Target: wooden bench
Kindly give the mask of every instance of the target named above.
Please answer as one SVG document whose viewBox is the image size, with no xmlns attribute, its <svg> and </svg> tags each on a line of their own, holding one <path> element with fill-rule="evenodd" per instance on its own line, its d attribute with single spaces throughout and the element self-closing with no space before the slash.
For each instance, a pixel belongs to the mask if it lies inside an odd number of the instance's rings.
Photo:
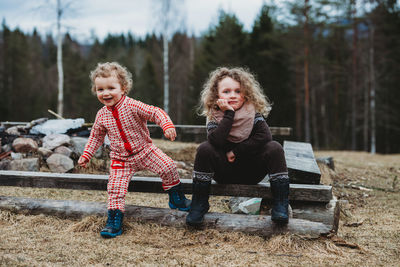
<svg viewBox="0 0 400 267">
<path fill-rule="evenodd" d="M 207 213 L 205 217 L 205 227 L 213 228 L 226 231 L 238 231 L 265 236 L 286 232 L 315 236 L 324 235 L 337 231 L 339 218 L 339 211 L 337 203 L 333 198 L 331 186 L 324 185 L 290 184 L 290 201 L 293 212 L 293 217 L 287 226 L 279 226 L 271 222 L 269 215 L 244 215 L 220 213 Z M 36 172 L 8 171 L 0 171 L 0 186 L 11 186 L 45 188 L 56 188 L 86 190 L 99 190 L 106 191 L 108 175 L 80 174 L 68 174 Z M 11 210 L 15 212 L 25 212 L 33 214 L 42 213 L 53 215 L 78 217 L 93 215 L 106 216 L 106 204 L 80 201 L 66 201 L 42 199 L 36 199 L 9 197 L 0 197 L 0 208 Z M 126 209 L 126 216 L 145 222 L 149 222 L 178 227 L 184 227 L 186 213 L 179 211 L 162 208 L 156 208 L 128 205 Z M 271 198 L 270 183 L 260 183 L 256 185 L 224 185 L 213 182 L 211 188 L 211 195 L 259 197 L 268 202 Z M 161 179 L 157 177 L 138 177 L 134 176 L 127 190 L 134 192 L 164 193 L 161 186 Z M 191 180 L 181 179 L 185 194 L 191 194 Z"/>
<path fill-rule="evenodd" d="M 206 129 L 206 125 L 175 125 L 177 133 L 177 141 L 193 141 L 198 143 L 206 140 L 207 136 Z M 271 134 L 274 136 L 287 136 L 291 135 L 292 128 L 288 127 L 270 127 Z M 147 126 L 152 136 L 161 137 L 162 135 L 162 130 L 158 125 L 154 124 L 148 124 Z"/>
</svg>

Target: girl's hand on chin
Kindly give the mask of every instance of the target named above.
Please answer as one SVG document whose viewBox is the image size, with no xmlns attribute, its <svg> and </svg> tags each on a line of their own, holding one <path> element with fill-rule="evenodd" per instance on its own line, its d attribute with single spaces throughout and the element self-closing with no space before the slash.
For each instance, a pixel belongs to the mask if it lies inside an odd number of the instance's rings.
<svg viewBox="0 0 400 267">
<path fill-rule="evenodd" d="M 234 111 L 234 109 L 229 105 L 227 100 L 225 99 L 218 99 L 216 102 L 219 108 L 223 111 L 230 110 Z"/>
</svg>

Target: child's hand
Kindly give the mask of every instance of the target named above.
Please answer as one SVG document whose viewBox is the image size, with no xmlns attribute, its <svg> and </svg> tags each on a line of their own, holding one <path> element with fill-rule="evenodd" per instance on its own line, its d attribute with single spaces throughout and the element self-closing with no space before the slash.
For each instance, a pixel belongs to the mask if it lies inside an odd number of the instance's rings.
<svg viewBox="0 0 400 267">
<path fill-rule="evenodd" d="M 218 99 L 216 102 L 218 106 L 223 112 L 227 110 L 231 110 L 234 111 L 233 107 L 230 105 L 229 105 L 227 100 L 225 99 Z"/>
<path fill-rule="evenodd" d="M 79 166 L 86 168 L 87 167 L 87 163 L 90 161 L 86 158 L 81 156 L 78 161 Z"/>
<path fill-rule="evenodd" d="M 176 131 L 174 128 L 171 128 L 167 129 L 164 133 L 165 137 L 171 141 L 174 141 L 176 137 L 177 136 Z"/>
<path fill-rule="evenodd" d="M 231 163 L 235 161 L 235 153 L 234 155 L 233 151 L 230 151 L 226 153 L 227 158 L 228 162 L 232 162 Z"/>
</svg>

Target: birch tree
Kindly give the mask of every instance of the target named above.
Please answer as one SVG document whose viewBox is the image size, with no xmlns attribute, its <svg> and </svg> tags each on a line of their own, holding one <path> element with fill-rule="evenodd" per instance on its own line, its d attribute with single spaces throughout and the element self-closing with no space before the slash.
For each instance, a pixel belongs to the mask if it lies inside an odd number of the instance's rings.
<svg viewBox="0 0 400 267">
<path fill-rule="evenodd" d="M 63 37 L 62 28 L 64 28 L 63 21 L 65 19 L 67 12 L 72 14 L 72 0 L 56 0 L 54 3 L 54 0 L 46 0 L 43 5 L 38 7 L 38 9 L 44 9 L 51 10 L 50 12 L 56 15 L 56 34 L 57 56 L 57 69 L 58 77 L 57 100 L 57 112 L 62 118 L 64 111 L 64 81 L 63 58 L 63 54 L 62 47 Z"/>
<path fill-rule="evenodd" d="M 169 43 L 172 35 L 180 26 L 184 25 L 182 17 L 182 12 L 179 11 L 184 5 L 184 0 L 162 0 L 160 6 L 158 1 L 153 0 L 154 3 L 157 3 L 158 8 L 155 9 L 156 12 L 159 19 L 157 23 L 157 27 L 161 33 L 162 37 L 163 47 L 163 76 L 164 98 L 163 105 L 164 103 L 164 109 L 166 113 L 169 113 L 169 91 L 170 93 L 169 84 Z"/>
</svg>

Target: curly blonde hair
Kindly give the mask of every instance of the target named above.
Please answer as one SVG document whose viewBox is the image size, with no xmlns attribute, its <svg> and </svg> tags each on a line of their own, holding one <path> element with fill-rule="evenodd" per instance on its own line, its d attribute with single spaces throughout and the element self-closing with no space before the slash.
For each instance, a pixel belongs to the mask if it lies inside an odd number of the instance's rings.
<svg viewBox="0 0 400 267">
<path fill-rule="evenodd" d="M 96 93 L 95 78 L 100 77 L 107 78 L 113 75 L 115 75 L 117 78 L 121 86 L 121 88 L 124 92 L 126 96 L 127 95 L 131 89 L 133 83 L 132 78 L 132 74 L 128 71 L 126 67 L 124 67 L 118 63 L 116 62 L 108 62 L 104 63 L 98 63 L 97 67 L 93 70 L 91 71 L 89 76 L 91 80 L 91 90 L 95 95 Z"/>
<path fill-rule="evenodd" d="M 210 73 L 208 79 L 204 85 L 201 93 L 201 97 L 199 109 L 201 115 L 211 119 L 212 111 L 218 109 L 216 102 L 218 98 L 218 85 L 221 80 L 227 77 L 229 77 L 240 83 L 240 88 L 244 95 L 245 101 L 250 101 L 254 105 L 256 112 L 260 113 L 265 117 L 267 117 L 271 109 L 271 104 L 267 96 L 263 92 L 259 83 L 254 76 L 249 70 L 239 67 L 230 68 L 224 67 L 220 67 Z"/>
</svg>

